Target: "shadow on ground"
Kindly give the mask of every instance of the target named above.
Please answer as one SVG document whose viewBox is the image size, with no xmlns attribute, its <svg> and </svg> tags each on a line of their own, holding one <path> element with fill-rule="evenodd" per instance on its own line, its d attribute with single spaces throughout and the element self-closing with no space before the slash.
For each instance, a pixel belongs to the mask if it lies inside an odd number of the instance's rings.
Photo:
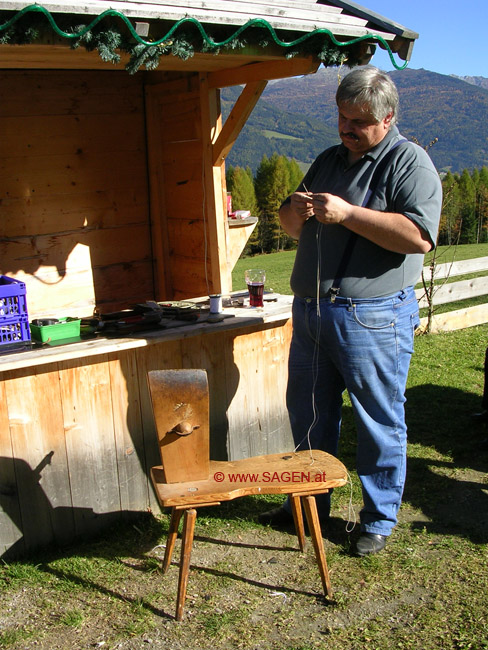
<svg viewBox="0 0 488 650">
<path fill-rule="evenodd" d="M 479 544 L 488 542 L 488 522 L 486 515 L 488 508 L 488 448 L 485 443 L 488 433 L 488 426 L 476 421 L 471 415 L 479 409 L 479 397 L 454 388 L 427 384 L 409 389 L 407 393 L 407 414 L 409 445 L 416 445 L 415 453 L 409 453 L 404 500 L 422 511 L 429 521 L 420 523 L 429 531 L 460 536 L 470 539 L 474 543 Z"/>
</svg>

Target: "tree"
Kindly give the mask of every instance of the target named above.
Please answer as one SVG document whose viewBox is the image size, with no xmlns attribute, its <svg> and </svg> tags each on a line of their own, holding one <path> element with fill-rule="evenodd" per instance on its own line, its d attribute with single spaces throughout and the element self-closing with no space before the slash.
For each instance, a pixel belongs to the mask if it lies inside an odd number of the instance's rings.
<svg viewBox="0 0 488 650">
<path fill-rule="evenodd" d="M 439 231 L 438 243 L 441 245 L 451 245 L 458 241 L 460 226 L 460 207 L 458 179 L 448 171 L 443 180 L 443 203 Z"/>
<path fill-rule="evenodd" d="M 484 166 L 483 166 L 480 171 L 479 176 L 479 184 L 483 186 L 488 189 L 488 167 Z"/>
<path fill-rule="evenodd" d="M 301 182 L 303 178 L 303 172 L 295 159 L 290 159 L 283 157 L 288 167 L 289 175 L 289 182 L 287 196 L 294 192 Z M 296 240 L 282 230 L 280 236 L 281 242 L 281 250 L 287 250 L 295 248 L 297 244 Z"/>
<path fill-rule="evenodd" d="M 226 174 L 227 190 L 232 196 L 232 204 L 233 210 L 249 210 L 254 217 L 257 212 L 257 203 L 252 173 L 249 167 L 245 170 L 241 167 L 229 167 Z"/>
<path fill-rule="evenodd" d="M 285 158 L 288 165 L 289 173 L 289 183 L 287 195 L 294 192 L 302 180 L 304 175 L 300 167 L 295 159 L 289 159 Z"/>
<path fill-rule="evenodd" d="M 477 227 L 477 242 L 482 243 L 488 241 L 488 168 L 484 165 L 477 176 L 476 191 L 476 205 Z"/>
<path fill-rule="evenodd" d="M 463 244 L 476 243 L 477 221 L 475 212 L 476 202 L 476 189 L 472 178 L 467 169 L 464 169 L 459 182 L 460 204 L 461 208 L 460 212 L 462 220 L 460 243 Z"/>
<path fill-rule="evenodd" d="M 258 168 L 255 180 L 255 188 L 259 214 L 258 235 L 261 248 L 261 252 L 268 253 L 274 250 L 282 250 L 284 235 L 279 222 L 279 209 L 283 200 L 289 195 L 290 177 L 289 165 L 286 158 L 275 153 L 269 159 L 264 155 Z"/>
</svg>

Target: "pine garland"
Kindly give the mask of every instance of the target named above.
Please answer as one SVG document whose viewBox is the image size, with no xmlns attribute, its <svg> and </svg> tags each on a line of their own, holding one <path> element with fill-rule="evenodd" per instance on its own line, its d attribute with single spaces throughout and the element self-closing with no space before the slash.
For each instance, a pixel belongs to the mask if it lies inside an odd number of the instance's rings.
<svg viewBox="0 0 488 650">
<path fill-rule="evenodd" d="M 198 21 L 190 18 L 184 19 L 173 26 L 160 41 L 153 38 L 154 44 L 139 38 L 125 16 L 111 10 L 91 20 L 89 24 L 77 24 L 79 16 L 62 15 L 56 16 L 56 22 L 48 11 L 38 5 L 33 5 L 17 13 L 0 12 L 0 44 L 24 45 L 36 42 L 43 42 L 52 37 L 52 30 L 60 37 L 69 38 L 73 50 L 83 46 L 88 52 L 96 50 L 103 61 L 118 64 L 122 53 L 127 53 L 130 57 L 125 69 L 132 75 L 142 67 L 152 71 L 158 67 L 161 57 L 171 55 L 187 61 L 196 52 L 209 52 L 215 54 L 228 50 L 233 51 L 251 46 L 265 48 L 274 43 L 281 45 L 286 58 L 303 55 L 314 55 L 326 66 L 346 63 L 350 66 L 357 64 L 356 44 L 359 39 L 355 39 L 354 45 L 333 43 L 328 34 L 314 32 L 293 40 L 290 46 L 279 40 L 269 24 L 257 19 L 238 29 L 220 43 L 212 38 Z M 151 30 L 160 29 L 168 24 L 151 22 Z M 114 19 L 122 18 L 122 24 Z"/>
</svg>

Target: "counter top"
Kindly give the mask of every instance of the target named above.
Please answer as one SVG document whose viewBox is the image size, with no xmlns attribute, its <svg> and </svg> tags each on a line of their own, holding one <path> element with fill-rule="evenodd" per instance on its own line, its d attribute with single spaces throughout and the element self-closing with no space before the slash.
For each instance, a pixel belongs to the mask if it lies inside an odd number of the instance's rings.
<svg viewBox="0 0 488 650">
<path fill-rule="evenodd" d="M 12 370 L 44 365 L 79 358 L 84 358 L 143 347 L 166 341 L 186 338 L 219 331 L 264 325 L 290 319 L 293 296 L 277 294 L 265 295 L 264 308 L 252 308 L 245 306 L 224 307 L 222 312 L 223 320 L 216 322 L 208 322 L 208 312 L 202 311 L 201 317 L 196 322 L 173 321 L 170 325 L 119 337 L 98 335 L 97 337 L 64 344 L 49 345 L 25 351 L 0 354 L 0 373 Z M 233 296 L 243 295 L 236 292 Z M 199 297 L 195 302 L 204 300 Z"/>
</svg>

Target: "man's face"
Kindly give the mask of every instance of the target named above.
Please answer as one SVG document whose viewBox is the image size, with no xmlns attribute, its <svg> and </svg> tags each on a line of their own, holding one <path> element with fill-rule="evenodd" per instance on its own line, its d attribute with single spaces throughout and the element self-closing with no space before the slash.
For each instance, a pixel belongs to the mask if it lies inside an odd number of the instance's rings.
<svg viewBox="0 0 488 650">
<path fill-rule="evenodd" d="M 339 106 L 338 126 L 340 138 L 345 146 L 351 153 L 352 161 L 357 160 L 383 140 L 390 128 L 391 124 L 392 114 L 388 114 L 384 119 L 379 122 L 366 110 L 359 106 L 348 104 L 343 104 Z"/>
</svg>

